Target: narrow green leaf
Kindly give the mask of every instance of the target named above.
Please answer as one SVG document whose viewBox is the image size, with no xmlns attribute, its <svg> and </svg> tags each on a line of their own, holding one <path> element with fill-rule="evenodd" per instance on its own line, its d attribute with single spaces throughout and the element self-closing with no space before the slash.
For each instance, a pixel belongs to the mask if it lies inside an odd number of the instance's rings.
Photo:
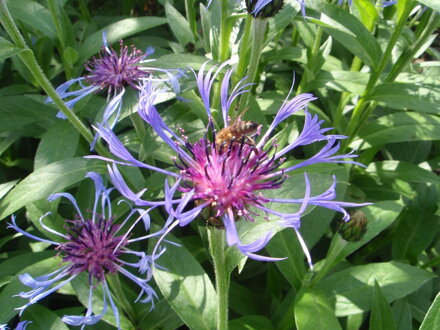
<svg viewBox="0 0 440 330">
<path fill-rule="evenodd" d="M 400 112 L 380 117 L 366 125 L 359 133 L 360 138 L 368 143 L 362 147 L 375 146 L 380 146 L 389 143 L 411 141 L 415 141 L 440 140 L 440 118 L 434 115 L 409 112 Z M 358 140 L 352 146 L 354 147 L 362 141 Z"/>
<path fill-rule="evenodd" d="M 19 313 L 16 309 L 26 304 L 29 301 L 16 295 L 22 292 L 26 292 L 32 288 L 30 288 L 21 283 L 17 276 L 13 278 L 9 284 L 0 292 L 0 301 L 7 302 L 6 304 L 2 304 L 2 308 L 0 310 L 0 324 L 5 324 L 13 317 Z M 22 270 L 20 273 L 29 273 L 33 276 L 41 276 L 52 272 L 59 267 L 61 259 L 57 257 L 52 257 L 41 261 L 37 262 Z"/>
<path fill-rule="evenodd" d="M 303 287 L 296 298 L 295 307 L 295 319 L 298 330 L 326 329 L 333 330 L 342 329 L 335 315 L 335 313 L 328 299 L 323 293 L 316 289 L 307 287 Z"/>
<path fill-rule="evenodd" d="M 54 26 L 49 10 L 44 7 L 35 1 L 29 0 L 8 0 L 7 3 L 9 9 L 13 17 L 20 20 L 24 24 L 41 32 L 48 37 L 53 40 L 57 38 L 55 26 Z"/>
<path fill-rule="evenodd" d="M 37 149 L 34 162 L 34 169 L 37 170 L 44 166 L 54 162 L 59 161 L 73 157 L 77 148 L 79 137 L 78 132 L 68 121 L 64 120 L 62 121 L 57 121 L 43 136 Z"/>
<path fill-rule="evenodd" d="M 167 251 L 160 258 L 157 262 L 164 269 L 155 268 L 154 275 L 156 282 L 165 298 L 174 310 L 190 329 L 214 329 L 216 325 L 216 293 L 209 277 L 197 261 L 183 245 L 179 246 L 168 244 L 166 247 Z M 168 235 L 167 239 L 176 242 L 177 240 Z"/>
<path fill-rule="evenodd" d="M 436 297 L 434 301 L 428 311 L 419 329 L 420 330 L 436 330 L 440 329 L 440 292 Z"/>
<path fill-rule="evenodd" d="M 148 17 L 143 17 L 127 18 L 109 25 L 89 36 L 80 47 L 79 52 L 79 57 L 78 62 L 82 63 L 101 49 L 102 45 L 102 33 L 107 31 L 107 41 L 109 45 L 114 43 L 122 39 L 137 33 L 166 23 L 168 21 L 164 18 L 150 16 Z"/>
<path fill-rule="evenodd" d="M 18 47 L 15 47 L 12 43 L 5 39 L 1 37 L 0 38 L 0 62 L 3 61 L 8 58 L 16 55 L 22 51 L 22 49 Z"/>
<path fill-rule="evenodd" d="M 369 66 L 373 68 L 378 64 L 382 53 L 379 44 L 364 25 L 354 16 L 345 10 L 337 6 L 327 4 L 322 7 L 323 11 L 319 20 L 313 19 L 309 19 L 314 23 L 323 27 L 325 31 L 338 41 L 353 54 L 357 56 Z"/>
<path fill-rule="evenodd" d="M 413 262 L 417 261 L 419 254 L 423 252 L 431 243 L 435 239 L 439 225 L 439 218 L 437 214 L 438 204 L 437 206 L 438 198 L 437 187 L 433 186 L 419 185 L 416 190 L 417 196 L 411 200 L 406 209 L 401 215 L 398 226 L 393 235 L 392 248 L 392 254 L 394 259 L 408 259 Z"/>
<path fill-rule="evenodd" d="M 19 180 L 12 180 L 14 181 L 5 182 L 7 183 L 0 184 L 0 199 L 1 199 L 15 186 L 18 181 Z"/>
<path fill-rule="evenodd" d="M 394 319 L 395 320 L 397 329 L 402 330 L 412 330 L 412 313 L 410 304 L 408 303 L 406 298 L 405 298 L 397 300 L 392 307 Z"/>
<path fill-rule="evenodd" d="M 64 58 L 67 63 L 71 66 L 73 66 L 77 61 L 79 57 L 79 55 L 77 51 L 73 48 L 71 47 L 67 47 L 64 52 L 63 55 Z"/>
<path fill-rule="evenodd" d="M 15 95 L 11 96 L 0 97 L 0 120 L 1 124 L 0 131 L 15 131 L 28 125 L 35 123 L 41 127 L 44 128 L 50 127 L 56 120 L 56 110 L 53 108 L 26 95 Z"/>
<path fill-rule="evenodd" d="M 336 316 L 345 316 L 362 312 L 368 311 L 370 308 L 373 291 L 372 283 L 376 280 L 381 287 L 388 302 L 404 297 L 417 289 L 435 276 L 431 273 L 409 265 L 396 262 L 384 262 L 382 263 L 373 263 L 362 266 L 355 266 L 338 272 L 332 275 L 318 283 L 317 287 L 325 292 L 327 296 L 336 307 Z"/>
<path fill-rule="evenodd" d="M 269 330 L 274 329 L 274 328 L 270 320 L 266 317 L 259 315 L 248 315 L 241 317 L 233 320 L 229 322 L 229 328 L 230 330 L 253 329 L 262 329 Z"/>
<path fill-rule="evenodd" d="M 43 198 L 47 198 L 50 194 L 64 191 L 68 187 L 84 179 L 85 174 L 90 171 L 98 171 L 102 172 L 105 169 L 103 164 L 94 160 L 89 160 L 81 158 L 74 158 L 53 163 L 39 169 L 28 176 L 22 181 L 4 198 L 0 202 L 0 219 L 4 218 L 27 204 Z"/>
<path fill-rule="evenodd" d="M 74 279 L 70 282 L 79 300 L 85 307 L 88 306 L 89 298 L 89 290 L 90 286 L 88 276 L 86 272 L 82 272 Z M 93 312 L 97 314 L 101 313 L 104 305 L 102 285 L 97 285 L 93 291 Z M 119 312 L 120 323 L 121 329 L 133 329 L 134 327 L 130 321 L 122 311 L 120 302 L 120 298 L 115 297 L 114 300 Z M 102 319 L 107 322 L 114 326 L 117 324 L 115 316 L 109 309 Z M 108 300 L 106 303 L 108 304 Z"/>
<path fill-rule="evenodd" d="M 166 2 L 165 7 L 166 14 L 168 21 L 168 23 L 176 38 L 184 48 L 188 43 L 195 43 L 194 36 L 190 28 L 189 24 L 183 15 L 178 11 L 174 8 L 170 2 Z"/>
<path fill-rule="evenodd" d="M 384 177 L 390 179 L 401 179 L 413 183 L 440 183 L 440 177 L 431 172 L 413 164 L 391 160 L 388 161 L 376 162 L 370 164 L 366 170 L 368 172 L 372 174 L 380 177 Z"/>
<path fill-rule="evenodd" d="M 276 262 L 276 265 L 295 290 L 299 290 L 306 271 L 303 251 L 296 235 L 292 230 L 283 230 L 275 235 L 268 244 L 266 248 L 271 256 L 276 257 L 284 257 L 288 259 Z"/>
<path fill-rule="evenodd" d="M 422 84 L 396 83 L 384 83 L 377 86 L 373 91 L 371 95 L 369 95 L 368 100 L 372 100 L 383 104 L 388 107 L 399 110 L 412 110 L 426 113 L 439 114 L 440 110 L 438 106 L 440 102 L 440 88 L 432 85 Z"/>
<path fill-rule="evenodd" d="M 177 329 L 183 326 L 183 322 L 174 311 L 166 301 L 165 299 L 161 299 L 160 301 L 155 303 L 154 310 L 146 315 L 139 324 L 138 328 L 145 330 L 168 329 Z"/>
<path fill-rule="evenodd" d="M 393 316 L 392 310 L 388 303 L 386 298 L 376 280 L 375 281 L 371 306 L 371 310 L 370 319 L 369 325 L 370 329 L 381 330 L 397 330 Z"/>
<path fill-rule="evenodd" d="M 194 70 L 200 69 L 201 65 L 207 61 L 208 59 L 204 57 L 196 55 L 186 54 L 170 54 L 159 57 L 156 61 L 149 63 L 150 67 L 168 68 L 185 68 L 190 67 Z M 216 63 L 210 62 L 214 64 Z"/>
<path fill-rule="evenodd" d="M 40 327 L 40 329 L 55 330 L 69 330 L 69 328 L 61 319 L 58 315 L 51 310 L 41 305 L 35 304 L 25 310 L 22 317 L 22 320 L 32 321 L 32 327 Z M 28 327 L 31 329 L 31 326 Z"/>
</svg>

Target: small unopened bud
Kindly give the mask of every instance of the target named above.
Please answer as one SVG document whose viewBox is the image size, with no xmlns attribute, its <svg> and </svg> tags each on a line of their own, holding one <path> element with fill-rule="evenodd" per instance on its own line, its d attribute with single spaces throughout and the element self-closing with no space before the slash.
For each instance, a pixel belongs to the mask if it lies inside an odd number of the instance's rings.
<svg viewBox="0 0 440 330">
<path fill-rule="evenodd" d="M 266 4 L 264 7 L 261 8 L 257 7 L 258 3 L 261 3 L 261 0 L 246 0 L 246 7 L 249 14 L 256 18 L 266 18 L 275 16 L 282 8 L 284 4 L 284 0 L 273 0 Z"/>
<path fill-rule="evenodd" d="M 351 216 L 350 221 L 346 222 L 341 222 L 338 231 L 345 240 L 351 242 L 355 242 L 360 240 L 364 235 L 367 229 L 368 219 L 362 211 L 356 210 Z"/>
</svg>

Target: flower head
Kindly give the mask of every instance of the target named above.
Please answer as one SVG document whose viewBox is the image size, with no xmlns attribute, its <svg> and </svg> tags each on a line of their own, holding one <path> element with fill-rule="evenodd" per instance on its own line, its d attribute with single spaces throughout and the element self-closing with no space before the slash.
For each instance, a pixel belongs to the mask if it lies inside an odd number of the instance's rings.
<svg viewBox="0 0 440 330">
<path fill-rule="evenodd" d="M 140 115 L 175 152 L 174 162 L 178 172 L 165 171 L 137 161 L 117 139 L 113 132 L 100 126 L 97 130 L 109 144 L 111 152 L 122 161 L 94 156 L 114 163 L 111 176 L 119 179 L 117 188 L 138 205 L 151 205 L 129 189 L 118 176 L 117 164 L 142 167 L 160 171 L 176 178 L 175 184 L 170 187 L 166 180 L 165 187 L 165 209 L 176 220 L 170 227 L 177 225 L 184 226 L 196 218 L 202 210 L 209 209 L 213 211 L 212 223 L 219 223 L 225 228 L 227 241 L 230 246 L 234 245 L 243 253 L 249 257 L 260 260 L 279 260 L 254 254 L 264 247 L 273 235 L 271 230 L 250 244 L 242 244 L 235 223 L 242 218 L 251 222 L 261 214 L 274 216 L 280 219 L 278 225 L 293 228 L 299 236 L 300 219 L 308 205 L 317 205 L 342 212 L 345 220 L 350 217 L 343 207 L 358 206 L 357 204 L 334 201 L 336 179 L 331 187 L 321 195 L 312 196 L 308 176 L 304 174 L 306 188 L 302 199 L 287 199 L 268 197 L 266 191 L 279 189 L 283 184 L 289 172 L 317 163 L 346 163 L 359 164 L 350 159 L 357 156 L 352 154 L 336 155 L 339 148 L 339 140 L 346 137 L 339 135 L 324 135 L 331 128 L 322 128 L 319 119 L 307 112 L 306 108 L 308 103 L 316 99 L 312 94 L 301 94 L 291 99 L 287 97 L 266 132 L 257 139 L 261 128 L 257 123 L 242 120 L 240 116 L 232 121 L 228 115 L 234 101 L 239 95 L 248 91 L 249 84 L 242 80 L 229 92 L 229 82 L 233 70 L 226 70 L 221 86 L 222 129 L 216 130 L 210 107 L 210 92 L 214 80 L 226 63 L 212 68 L 204 75 L 205 63 L 196 75 L 198 88 L 206 109 L 209 123 L 204 136 L 196 141 L 188 141 L 182 128 L 179 135 L 172 131 L 164 122 L 154 106 L 154 99 L 161 91 L 148 81 L 142 88 L 138 111 Z M 303 111 L 305 115 L 304 127 L 296 140 L 282 147 L 278 146 L 276 140 L 269 138 L 280 123 L 298 111 Z M 315 155 L 296 164 L 285 165 L 284 160 L 288 153 L 297 147 L 311 144 L 319 141 L 324 142 L 324 146 Z M 281 213 L 269 205 L 294 204 L 299 205 L 299 210 L 293 213 Z M 182 193 L 181 198 L 173 199 L 178 190 Z M 305 243 L 299 238 L 305 248 Z"/>
<path fill-rule="evenodd" d="M 67 107 L 71 108 L 79 101 L 88 95 L 97 92 L 106 90 L 108 102 L 105 108 L 102 120 L 102 124 L 111 128 L 118 122 L 122 105 L 122 100 L 126 87 L 129 86 L 137 90 L 142 83 L 147 78 L 151 80 L 170 83 L 175 91 L 179 92 L 179 85 L 176 77 L 170 70 L 148 67 L 144 64 L 155 60 L 146 58 L 154 53 L 154 49 L 150 47 L 144 52 L 138 49 L 133 44 L 129 47 L 120 40 L 120 50 L 118 52 L 108 45 L 105 31 L 103 34 L 103 46 L 99 56 L 93 58 L 85 64 L 85 68 L 88 73 L 83 77 L 72 79 L 60 85 L 56 90 L 59 96 L 66 101 Z M 165 78 L 155 77 L 153 74 L 158 72 L 167 76 Z M 58 112 L 57 117 L 64 119 L 66 118 L 62 112 Z M 98 135 L 90 146 L 93 150 Z M 70 90 L 79 83 L 79 89 Z M 47 101 L 51 102 L 50 97 Z"/>
<path fill-rule="evenodd" d="M 129 237 L 131 230 L 141 220 L 148 231 L 150 224 L 150 219 L 147 211 L 140 209 L 132 209 L 122 223 L 116 224 L 112 216 L 111 205 L 109 195 L 112 189 L 106 189 L 103 184 L 101 176 L 96 173 L 91 172 L 86 175 L 93 180 L 95 185 L 95 201 L 91 217 L 85 217 L 79 208 L 74 197 L 68 193 L 59 193 L 51 195 L 48 200 L 53 201 L 62 197 L 68 199 L 73 205 L 77 212 L 73 220 L 65 220 L 65 233 L 61 233 L 45 225 L 43 221 L 51 212 L 46 213 L 39 220 L 42 227 L 49 232 L 59 237 L 62 242 L 57 242 L 32 235 L 18 227 L 14 216 L 9 227 L 26 236 L 36 240 L 54 245 L 63 259 L 60 268 L 49 274 L 34 278 L 28 273 L 18 275 L 21 282 L 33 289 L 27 292 L 21 292 L 18 296 L 28 299 L 28 303 L 19 308 L 21 314 L 27 307 L 54 292 L 71 281 L 81 273 L 87 273 L 90 286 L 88 308 L 85 316 L 67 315 L 63 317 L 63 322 L 74 326 L 95 324 L 105 315 L 109 304 L 115 316 L 119 329 L 119 313 L 105 277 L 110 274 L 120 273 L 132 281 L 140 287 L 140 293 L 137 299 L 144 303 L 152 302 L 156 295 L 154 291 L 148 283 L 152 276 L 151 264 L 166 250 L 163 249 L 154 257 L 129 249 L 128 245 L 133 242 L 146 239 L 163 233 L 159 232 L 137 238 Z M 101 314 L 92 314 L 92 303 L 93 291 L 98 285 L 102 285 L 104 306 Z M 139 273 L 145 275 L 141 277 L 133 274 L 123 267 L 130 266 L 136 268 Z M 123 255 L 130 255 L 136 258 L 137 262 L 128 262 L 120 258 Z M 130 217 L 138 215 L 135 221 L 129 225 Z M 97 213 L 100 204 L 102 213 Z"/>
</svg>

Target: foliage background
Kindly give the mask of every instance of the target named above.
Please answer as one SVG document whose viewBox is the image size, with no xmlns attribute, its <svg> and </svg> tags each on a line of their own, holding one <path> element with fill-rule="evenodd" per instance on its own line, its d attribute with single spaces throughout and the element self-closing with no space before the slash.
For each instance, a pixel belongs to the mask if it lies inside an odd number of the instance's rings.
<svg viewBox="0 0 440 330">
<path fill-rule="evenodd" d="M 254 92 L 249 100 L 250 110 L 245 115 L 264 125 L 269 122 L 289 91 L 294 71 L 297 93 L 311 91 L 320 98 L 309 107 L 338 132 L 351 136 L 345 147 L 355 148 L 366 168 L 335 165 L 315 166 L 309 173 L 317 193 L 325 189 L 335 174 L 338 181 L 338 199 L 346 201 L 371 201 L 375 204 L 361 209 L 368 219 L 368 231 L 359 242 L 345 242 L 336 231 L 338 215 L 328 210 L 313 209 L 303 218 L 301 230 L 314 259 L 315 271 L 308 270 L 296 236 L 287 230 L 278 233 L 266 250 L 270 256 L 289 256 L 287 260 L 274 263 L 247 261 L 230 249 L 229 269 L 233 269 L 230 293 L 230 328 L 281 329 L 414 329 L 438 329 L 440 323 L 439 272 L 440 255 L 438 197 L 440 162 L 440 91 L 439 14 L 439 4 L 434 0 L 419 1 L 428 8 L 409 11 L 418 2 L 399 0 L 397 5 L 382 9 L 367 0 L 354 0 L 352 6 L 337 6 L 329 0 L 306 1 L 308 18 L 301 17 L 297 1 L 287 1 L 282 11 L 269 20 Z M 141 49 L 152 46 L 156 49 L 154 66 L 165 68 L 198 68 L 209 58 L 223 62 L 226 53 L 236 62 L 245 46 L 241 45 L 247 15 L 233 1 L 221 3 L 214 0 L 209 8 L 200 1 L 118 1 L 8 0 L 7 5 L 25 40 L 22 45 L 4 29 L 0 31 L 0 217 L 3 221 L 0 261 L 0 323 L 17 324 L 16 309 L 24 300 L 12 296 L 25 289 L 17 277 L 17 273 L 45 274 L 59 264 L 56 253 L 5 228 L 11 213 L 16 214 L 23 228 L 35 233 L 39 232 L 38 218 L 49 210 L 53 211 L 53 226 L 62 226 L 62 219 L 73 212 L 64 205 L 49 205 L 47 195 L 67 189 L 77 197 L 81 206 L 90 208 L 93 192 L 92 185 L 82 179 L 87 171 L 107 172 L 102 162 L 81 158 L 89 153 L 89 143 L 71 123 L 56 118 L 57 107 L 44 102 L 48 82 L 55 86 L 82 74 L 84 62 L 100 50 L 102 30 L 107 30 L 109 43 L 116 45 L 120 39 Z M 157 271 L 155 278 L 160 296 L 153 311 L 141 304 L 130 304 L 136 292 L 124 281 L 118 297 L 124 312 L 122 329 L 215 328 L 215 296 L 212 268 L 207 250 L 205 225 L 201 222 L 193 227 L 177 230 L 173 239 L 181 243 L 181 247 L 170 246 L 160 262 L 169 271 Z M 87 297 L 86 278 L 80 278 L 66 288 L 28 309 L 21 318 L 34 321 L 27 329 L 66 329 L 60 318 L 65 313 L 83 312 Z M 133 90 L 124 97 L 123 119 L 117 126 L 118 137 L 141 158 L 168 166 L 170 153 L 160 143 L 149 128 L 134 130 L 136 94 Z M 200 99 L 194 91 L 195 81 L 190 74 L 182 82 L 182 96 L 192 102 L 176 102 L 174 98 L 160 100 L 159 109 L 173 128 L 185 127 L 188 137 L 202 136 L 206 120 Z M 122 172 L 136 191 L 148 186 L 147 198 L 161 197 L 163 177 L 131 168 Z M 106 96 L 95 94 L 79 102 L 74 111 L 88 129 L 101 115 Z M 292 139 L 302 126 L 300 115 L 284 125 L 278 138 Z M 114 329 L 114 319 L 109 315 L 92 329 Z M 242 224 L 245 237 L 256 235 L 259 227 Z M 293 195 L 304 190 L 299 172 L 298 183 L 288 187 Z M 313 150 L 304 147 L 293 156 L 300 158 L 312 154 Z M 158 211 L 151 215 L 160 221 L 165 215 Z M 226 46 L 221 40 L 229 31 L 230 37 Z M 127 210 L 120 206 L 115 213 L 122 216 Z"/>
</svg>

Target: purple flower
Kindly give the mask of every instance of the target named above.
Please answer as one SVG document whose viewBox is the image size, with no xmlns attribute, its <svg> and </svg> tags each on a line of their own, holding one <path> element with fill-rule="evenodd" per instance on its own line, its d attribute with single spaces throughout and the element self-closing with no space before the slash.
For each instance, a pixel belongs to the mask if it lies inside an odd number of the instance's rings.
<svg viewBox="0 0 440 330">
<path fill-rule="evenodd" d="M 85 68 L 88 73 L 83 77 L 72 79 L 59 86 L 56 90 L 59 96 L 66 101 L 67 107 L 71 108 L 80 100 L 90 94 L 104 90 L 106 90 L 108 102 L 104 111 L 102 122 L 103 125 L 113 128 L 118 121 L 122 105 L 122 99 L 125 92 L 125 89 L 128 85 L 137 90 L 145 79 L 166 82 L 171 84 L 176 93 L 179 91 L 179 86 L 176 76 L 171 73 L 170 70 L 148 67 L 143 64 L 154 61 L 154 59 L 146 60 L 146 58 L 154 53 L 154 49 L 150 47 L 143 53 L 133 45 L 129 47 L 120 40 L 120 48 L 119 52 L 108 46 L 107 42 L 106 31 L 103 34 L 103 47 L 98 57 L 94 57 L 85 64 Z M 153 72 L 159 72 L 166 75 L 168 78 L 153 78 Z M 57 117 L 64 119 L 66 118 L 62 112 L 58 112 Z M 91 146 L 92 151 L 96 142 L 97 135 Z M 79 89 L 69 90 L 74 86 L 79 85 Z M 48 102 L 53 101 L 48 97 Z"/>
<path fill-rule="evenodd" d="M 343 163 L 360 164 L 350 159 L 357 156 L 352 154 L 336 155 L 339 148 L 339 140 L 346 137 L 341 135 L 324 135 L 331 128 L 321 128 L 322 121 L 306 111 L 307 104 L 316 99 L 312 94 L 306 93 L 289 99 L 290 93 L 278 111 L 272 123 L 264 134 L 254 142 L 255 135 L 259 134 L 261 127 L 256 123 L 243 121 L 239 118 L 232 122 L 228 114 L 232 104 L 239 95 L 248 91 L 249 83 L 239 82 L 229 94 L 229 81 L 233 70 L 227 70 L 222 81 L 220 96 L 223 122 L 221 126 L 226 129 L 215 131 L 210 107 L 210 97 L 212 84 L 220 71 L 226 64 L 212 67 L 204 76 L 205 63 L 196 75 L 197 83 L 209 120 L 205 135 L 194 142 L 188 140 L 181 128 L 179 136 L 169 128 L 161 118 L 154 105 L 154 99 L 161 91 L 148 80 L 142 88 L 138 111 L 140 115 L 172 149 L 176 154 L 174 161 L 178 173 L 154 168 L 135 159 L 116 137 L 112 131 L 99 126 L 97 130 L 109 145 L 111 152 L 122 160 L 113 160 L 97 156 L 89 156 L 114 162 L 110 175 L 118 181 L 117 189 L 138 205 L 153 205 L 141 199 L 142 193 L 133 193 L 123 181 L 115 164 L 150 168 L 178 179 L 171 187 L 166 180 L 165 187 L 165 207 L 170 216 L 176 219 L 168 228 L 167 233 L 177 225 L 185 226 L 197 217 L 203 209 L 212 210 L 212 219 L 207 221 L 225 227 L 228 246 L 235 246 L 246 256 L 259 260 L 280 260 L 254 254 L 266 245 L 274 233 L 270 231 L 248 245 L 241 242 L 235 223 L 240 219 L 252 221 L 262 213 L 279 217 L 279 226 L 293 228 L 296 232 L 309 260 L 310 258 L 304 242 L 299 234 L 300 220 L 308 205 L 317 205 L 342 212 L 346 221 L 350 217 L 343 207 L 367 205 L 334 201 L 336 180 L 326 192 L 318 196 L 310 196 L 311 189 L 308 176 L 304 174 L 306 190 L 302 199 L 284 199 L 265 197 L 264 192 L 281 188 L 289 173 L 299 168 L 318 163 Z M 270 137 L 281 122 L 299 111 L 304 111 L 305 115 L 304 127 L 296 140 L 280 149 L 275 139 Z M 311 144 L 320 141 L 325 145 L 313 156 L 294 165 L 284 166 L 284 158 L 294 148 Z M 267 205 L 286 204 L 300 204 L 300 209 L 294 213 L 281 213 Z M 181 198 L 173 199 L 176 193 L 181 192 Z"/>
<path fill-rule="evenodd" d="M 77 212 L 72 220 L 66 220 L 65 227 L 65 233 L 58 232 L 44 224 L 43 219 L 51 213 L 49 212 L 42 216 L 39 221 L 42 227 L 50 233 L 60 237 L 62 242 L 53 241 L 32 235 L 18 227 L 14 215 L 9 227 L 30 238 L 56 246 L 63 261 L 60 268 L 51 273 L 34 278 L 29 273 L 19 274 L 20 282 L 33 289 L 27 292 L 21 292 L 18 296 L 30 300 L 25 305 L 19 308 L 21 314 L 27 307 L 61 288 L 83 272 L 87 273 L 90 285 L 88 306 L 85 316 L 65 315 L 62 320 L 69 325 L 82 326 L 95 324 L 106 314 L 109 304 L 114 314 L 119 329 L 119 312 L 114 302 L 105 275 L 120 273 L 139 286 L 140 294 L 136 300 L 145 303 L 150 302 L 154 307 L 155 292 L 148 283 L 152 276 L 151 264 L 166 250 L 162 249 L 154 257 L 129 249 L 128 245 L 133 242 L 144 240 L 157 235 L 161 235 L 162 231 L 136 238 L 129 237 L 131 231 L 139 222 L 143 222 L 145 229 L 149 230 L 150 225 L 149 210 L 133 208 L 125 219 L 120 224 L 116 224 L 112 216 L 111 203 L 109 195 L 113 188 L 107 190 L 103 184 L 101 176 L 96 173 L 90 172 L 86 176 L 93 180 L 95 185 L 95 199 L 91 218 L 86 218 L 79 208 L 74 197 L 68 193 L 59 193 L 49 196 L 48 200 L 53 201 L 62 197 L 68 199 L 73 205 Z M 92 301 L 94 290 L 98 285 L 102 285 L 104 305 L 101 314 L 93 314 Z M 135 257 L 137 261 L 128 263 L 119 257 L 123 255 L 130 255 Z M 136 268 L 140 275 L 135 275 L 123 267 L 128 266 Z M 131 217 L 137 214 L 136 220 L 130 221 Z M 102 213 L 97 213 L 100 207 Z"/>
</svg>

